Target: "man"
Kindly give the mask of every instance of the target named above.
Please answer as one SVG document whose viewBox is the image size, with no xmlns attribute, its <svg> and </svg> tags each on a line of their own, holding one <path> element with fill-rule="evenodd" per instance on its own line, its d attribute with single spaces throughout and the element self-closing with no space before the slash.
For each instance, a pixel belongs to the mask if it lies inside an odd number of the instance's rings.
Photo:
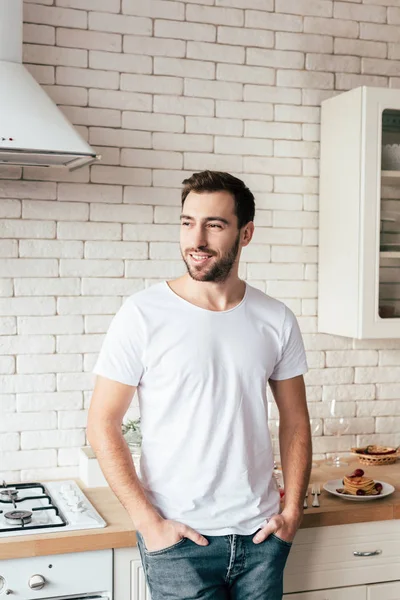
<svg viewBox="0 0 400 600">
<path fill-rule="evenodd" d="M 94 369 L 97 377 L 89 414 L 88 435 L 107 480 L 135 523 L 144 570 L 153 600 L 231 599 L 242 600 L 279 600 L 282 595 L 282 575 L 290 547 L 302 517 L 304 495 L 310 477 L 311 440 L 303 377 L 307 367 L 302 340 L 294 314 L 282 303 L 249 286 L 237 276 L 241 249 L 250 243 L 254 229 L 254 196 L 241 180 L 227 173 L 207 171 L 195 174 L 183 182 L 180 245 L 188 273 L 173 281 L 159 283 L 128 298 L 112 321 Z M 279 494 L 272 477 L 273 455 L 267 422 L 266 386 L 269 382 L 280 413 L 280 451 L 285 484 L 285 505 L 279 515 Z M 136 474 L 130 453 L 121 433 L 121 423 L 137 387 L 143 435 L 140 480 Z"/>
</svg>

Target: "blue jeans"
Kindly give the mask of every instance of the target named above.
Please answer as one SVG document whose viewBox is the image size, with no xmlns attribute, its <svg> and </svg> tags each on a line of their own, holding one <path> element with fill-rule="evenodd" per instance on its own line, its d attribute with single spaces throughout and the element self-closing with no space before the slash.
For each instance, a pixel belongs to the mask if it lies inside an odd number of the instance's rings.
<svg viewBox="0 0 400 600">
<path fill-rule="evenodd" d="M 142 537 L 139 532 L 137 536 L 142 563 L 152 600 L 281 600 L 283 591 L 283 571 L 292 544 L 272 534 L 263 543 L 255 544 L 252 540 L 255 534 L 243 535 L 205 536 L 210 543 L 206 546 L 200 546 L 185 537 L 174 545 L 165 549 L 151 552 L 147 551 Z"/>
</svg>

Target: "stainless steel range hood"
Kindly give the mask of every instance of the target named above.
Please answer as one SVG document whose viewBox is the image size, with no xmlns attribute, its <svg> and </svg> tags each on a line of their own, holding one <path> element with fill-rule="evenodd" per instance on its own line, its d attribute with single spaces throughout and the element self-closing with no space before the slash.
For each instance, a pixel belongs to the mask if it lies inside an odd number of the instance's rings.
<svg viewBox="0 0 400 600">
<path fill-rule="evenodd" d="M 64 166 L 71 170 L 94 162 L 98 157 L 93 149 L 87 144 L 27 70 L 22 63 L 23 0 L 0 0 L 0 165 L 39 166 Z"/>
</svg>

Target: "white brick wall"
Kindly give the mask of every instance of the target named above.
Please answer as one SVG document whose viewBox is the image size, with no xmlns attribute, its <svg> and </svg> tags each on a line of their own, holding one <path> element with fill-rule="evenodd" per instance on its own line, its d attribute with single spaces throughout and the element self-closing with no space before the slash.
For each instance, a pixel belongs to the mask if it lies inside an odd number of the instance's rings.
<svg viewBox="0 0 400 600">
<path fill-rule="evenodd" d="M 90 372 L 113 314 L 127 296 L 161 279 L 179 276 L 183 271 L 178 242 L 179 199 L 181 180 L 195 170 L 210 168 L 227 170 L 243 178 L 256 195 L 257 208 L 255 241 L 243 252 L 242 276 L 258 288 L 285 301 L 297 314 L 308 354 L 310 370 L 306 377 L 310 414 L 321 426 L 313 447 L 318 457 L 335 450 L 345 452 L 355 443 L 400 443 L 400 342 L 396 340 L 358 341 L 316 333 L 318 234 L 318 176 L 320 101 L 357 85 L 399 86 L 400 10 L 395 0 L 334 1 L 322 0 L 24 0 L 24 60 L 28 68 L 81 133 L 103 156 L 103 163 L 69 174 L 59 170 L 0 168 L 0 326 L 2 359 L 0 373 L 0 477 L 11 480 L 77 476 L 78 448 L 85 443 L 85 428 L 93 381 Z M 328 401 L 337 396 L 340 414 L 350 419 L 349 432 L 338 441 L 333 434 Z"/>
</svg>

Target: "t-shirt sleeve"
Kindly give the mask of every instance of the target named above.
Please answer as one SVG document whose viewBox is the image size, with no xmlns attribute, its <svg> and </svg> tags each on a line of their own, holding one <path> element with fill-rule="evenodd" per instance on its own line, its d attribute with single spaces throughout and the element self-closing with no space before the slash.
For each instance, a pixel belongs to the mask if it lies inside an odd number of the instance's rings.
<svg viewBox="0 0 400 600">
<path fill-rule="evenodd" d="M 282 345 L 281 349 L 281 353 L 275 366 L 270 378 L 276 380 L 283 380 L 307 373 L 308 369 L 305 350 L 303 341 L 297 320 L 294 314 L 289 308 L 285 306 L 285 316 L 281 341 Z"/>
<path fill-rule="evenodd" d="M 144 350 L 144 329 L 138 312 L 135 305 L 128 299 L 121 307 L 111 321 L 110 325 L 103 342 L 98 358 L 92 371 L 95 374 L 132 386 L 138 386 L 144 370 L 142 357 Z"/>
</svg>

